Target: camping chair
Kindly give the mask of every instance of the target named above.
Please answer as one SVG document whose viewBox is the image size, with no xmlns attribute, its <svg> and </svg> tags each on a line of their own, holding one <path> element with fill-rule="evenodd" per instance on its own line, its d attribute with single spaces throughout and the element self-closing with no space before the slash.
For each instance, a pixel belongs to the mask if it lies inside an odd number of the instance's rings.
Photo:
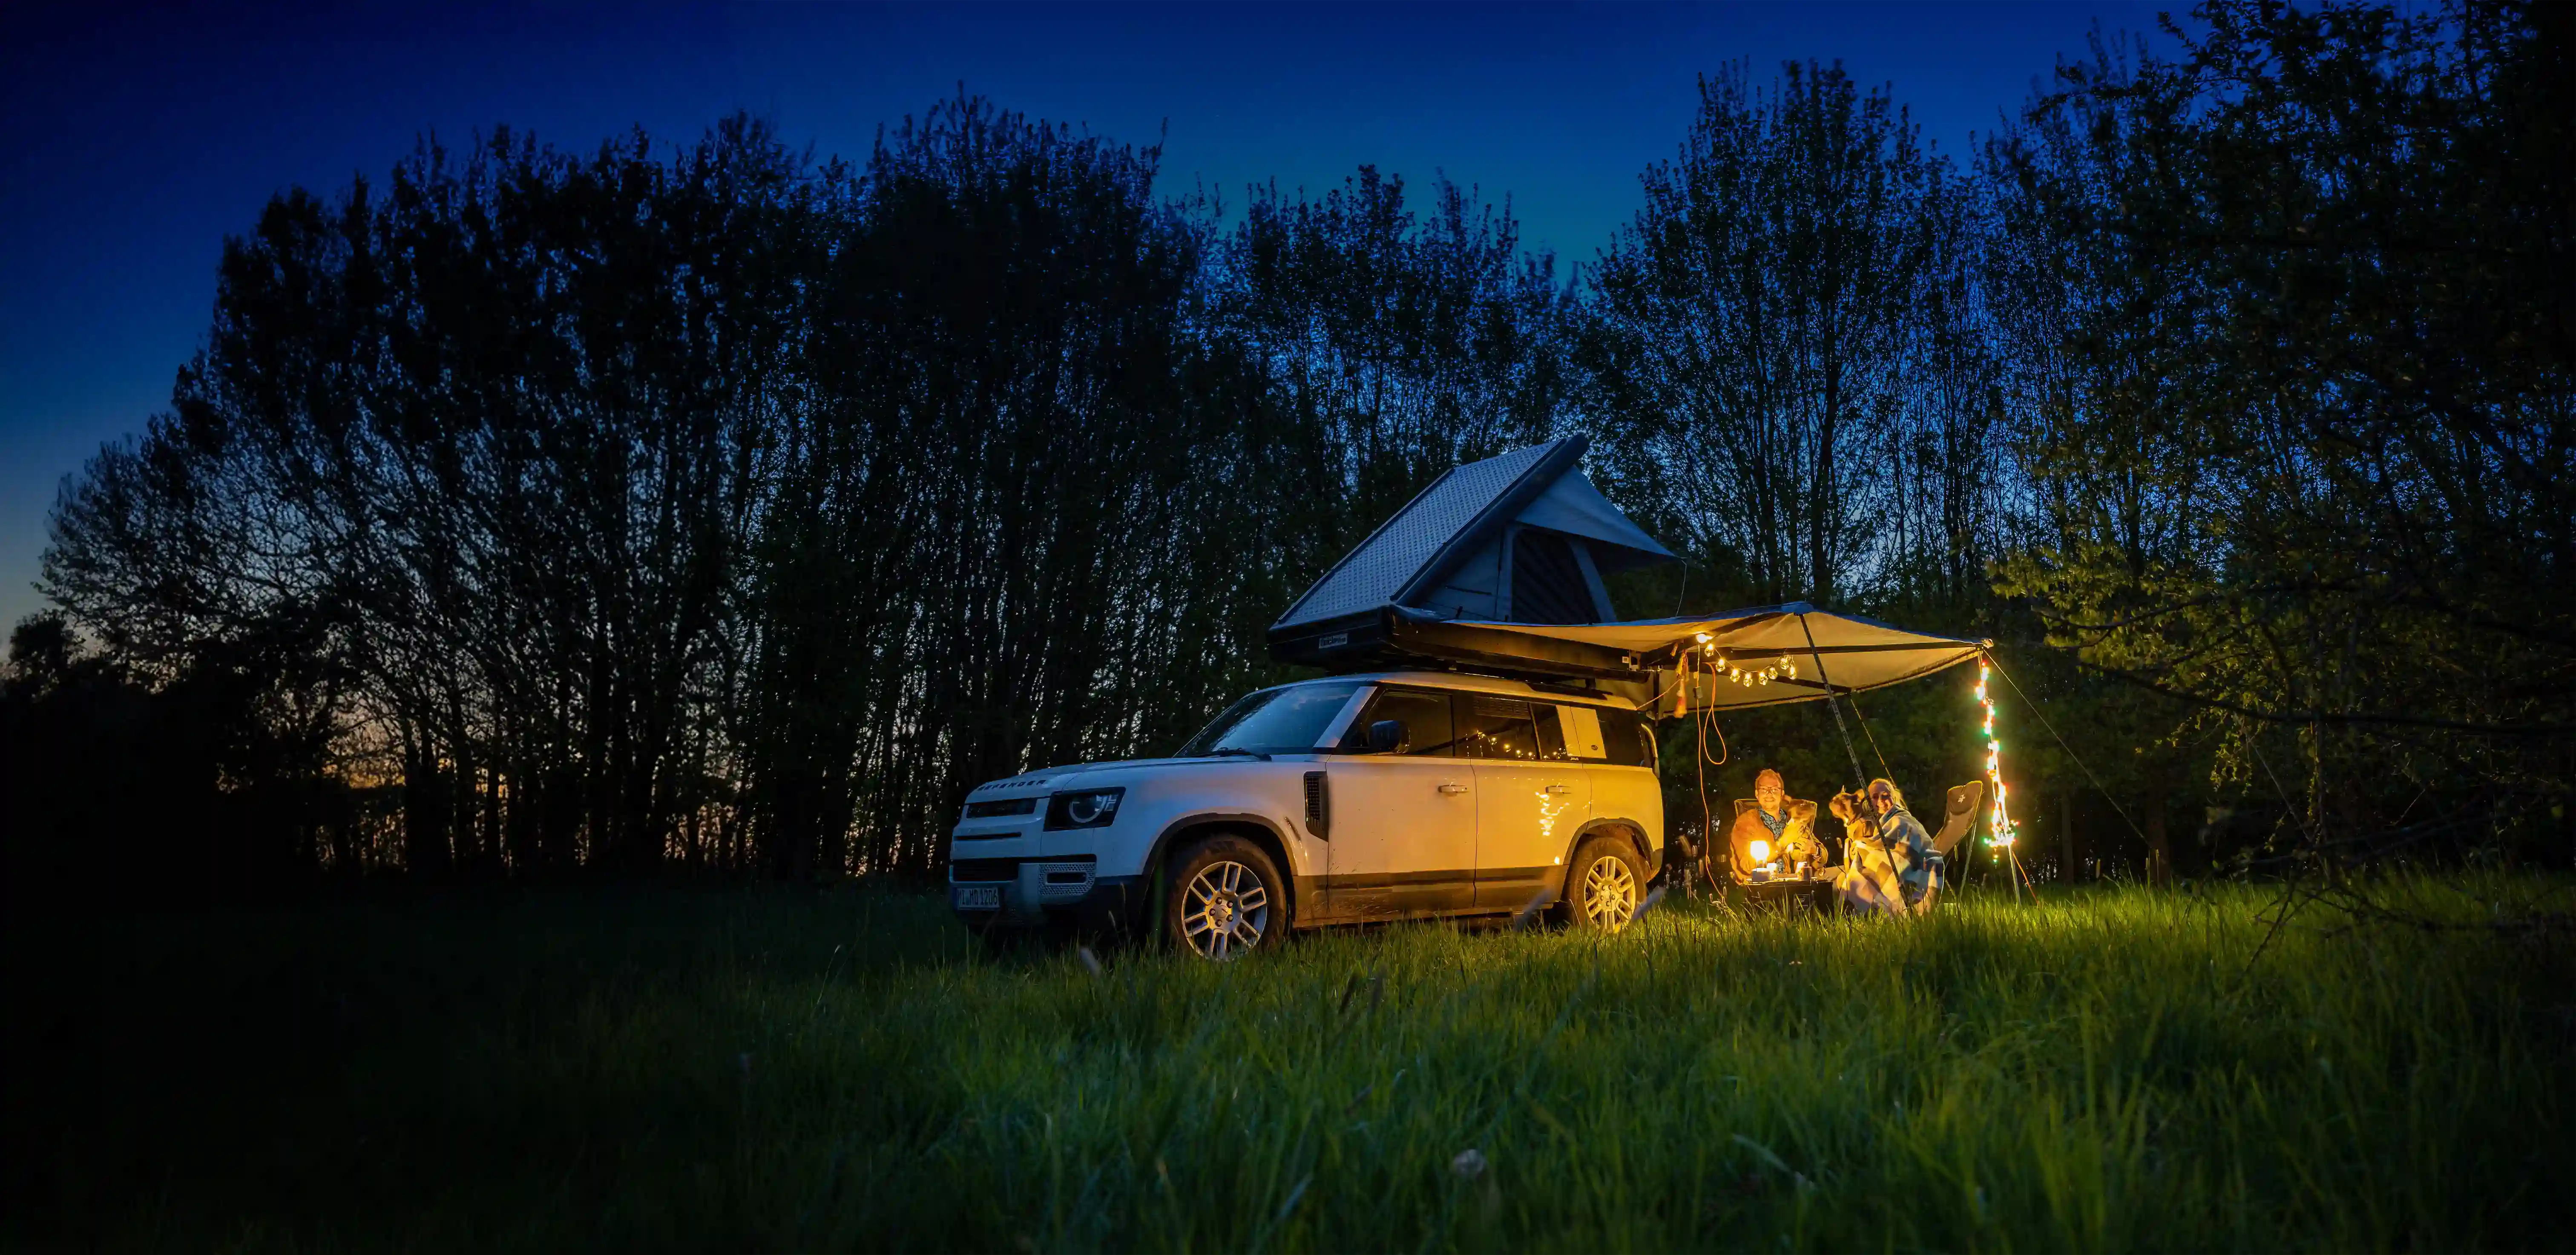
<svg viewBox="0 0 2576 1255">
<path fill-rule="evenodd" d="M 1813 905 L 1823 901 L 1833 881 L 1823 865 L 1810 866 L 1803 877 L 1784 869 L 1775 872 L 1751 861 L 1745 851 L 1736 849 L 1731 839 L 1732 823 L 1726 835 L 1716 835 L 1710 842 L 1708 857 L 1713 864 L 1720 856 L 1721 845 L 1731 880 L 1750 902 L 1760 906 L 1781 903 Z M 1814 801 L 1786 798 L 1785 805 L 1792 822 L 1804 822 L 1813 833 L 1818 806 Z M 1732 818 L 1738 818 L 1759 807 L 1755 798 L 1735 798 Z"/>
<path fill-rule="evenodd" d="M 1932 834 L 1931 882 L 1926 894 L 1936 900 L 1947 884 L 1946 865 L 1947 856 L 1972 829 L 1983 800 L 1985 781 L 1973 781 L 1947 789 L 1943 820 L 1940 828 Z"/>
</svg>

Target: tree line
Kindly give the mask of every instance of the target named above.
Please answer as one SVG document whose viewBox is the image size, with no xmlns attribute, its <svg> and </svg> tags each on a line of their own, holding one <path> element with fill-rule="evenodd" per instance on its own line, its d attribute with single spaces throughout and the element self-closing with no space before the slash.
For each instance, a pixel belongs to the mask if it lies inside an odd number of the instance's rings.
<svg viewBox="0 0 2576 1255">
<path fill-rule="evenodd" d="M 1636 217 L 1580 267 L 1525 248 L 1507 209 L 1444 181 L 1423 189 L 1365 167 L 1333 189 L 1158 194 L 1159 152 L 956 98 L 884 133 L 864 160 L 814 162 L 747 117 L 674 148 L 638 135 L 575 153 L 502 129 L 460 151 L 427 143 L 380 181 L 279 195 L 224 252 L 212 325 L 163 412 L 65 481 L 41 583 L 58 610 L 17 626 L 0 695 L 15 866 L 60 875 L 402 871 L 436 877 L 703 869 L 805 878 L 928 871 L 965 788 L 1031 766 L 1165 751 L 1236 693 L 1291 674 L 1265 658 L 1262 629 L 1323 568 L 1448 466 L 1572 430 L 1593 435 L 1595 479 L 1689 561 L 1618 589 L 1632 615 L 1809 599 L 1997 640 L 2071 750 L 2028 734 L 2024 770 L 2130 826 L 2123 856 L 2208 861 L 2296 830 L 2406 824 L 2420 807 L 2478 810 L 2484 849 L 2559 849 L 2537 807 L 2563 806 L 2572 766 L 2569 441 L 2576 429 L 2566 20 L 2543 6 L 2458 1 L 2438 11 L 2212 3 L 2163 42 L 2099 39 L 1961 163 L 1925 143 L 1896 96 L 1825 63 L 1714 72 L 1673 157 L 1644 171 Z M 1875 747 L 1917 779 L 1973 771 L 1955 693 L 1894 692 L 1867 700 Z M 1749 721 L 1782 747 L 1818 731 L 1810 710 Z M 2168 837 L 2165 816 L 2199 809 L 2199 841 Z M 2273 817 L 2252 837 L 2220 821 L 2248 807 Z"/>
</svg>

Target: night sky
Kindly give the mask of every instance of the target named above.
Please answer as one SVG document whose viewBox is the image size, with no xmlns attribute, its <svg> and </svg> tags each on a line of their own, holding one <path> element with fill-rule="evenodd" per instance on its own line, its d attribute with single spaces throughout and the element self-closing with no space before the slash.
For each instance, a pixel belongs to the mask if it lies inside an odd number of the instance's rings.
<svg viewBox="0 0 2576 1255">
<path fill-rule="evenodd" d="M 248 227 L 269 195 L 297 184 L 336 191 L 356 172 L 379 176 L 428 133 L 460 141 L 498 121 L 580 151 L 638 125 L 659 137 L 687 140 L 736 109 L 764 115 L 820 155 L 864 156 L 876 130 L 963 88 L 1003 107 L 1141 144 L 1165 132 L 1164 188 L 1178 193 L 1204 183 L 1236 204 L 1250 182 L 1323 189 L 1366 162 L 1421 182 L 1439 174 L 1511 200 L 1528 244 L 1586 263 L 1636 207 L 1638 172 L 1675 150 L 1696 102 L 1695 76 L 1741 58 L 1766 74 L 1784 59 L 1842 60 L 1863 82 L 1890 82 L 1940 150 L 1959 157 L 2093 31 L 2152 31 L 2157 8 L 2141 4 L 1649 7 L 847 6 L 768 4 L 724 7 L 512 10 L 373 3 L 326 11 L 202 7 L 105 16 L 84 5 L 0 3 L 0 608 L 0 629 L 42 605 L 34 589 L 47 512 L 65 475 L 159 409 L 207 323 L 222 239 Z"/>
</svg>

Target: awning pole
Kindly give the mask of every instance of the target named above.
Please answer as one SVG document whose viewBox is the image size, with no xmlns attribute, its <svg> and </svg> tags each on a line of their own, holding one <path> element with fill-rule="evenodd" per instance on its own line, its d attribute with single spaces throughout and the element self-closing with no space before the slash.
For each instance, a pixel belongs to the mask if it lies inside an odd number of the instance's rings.
<svg viewBox="0 0 2576 1255">
<path fill-rule="evenodd" d="M 1826 699 L 1854 770 L 1856 785 L 1866 790 L 1868 779 L 1859 759 L 1840 708 L 1834 701 L 1834 689 L 1813 638 L 1812 631 L 1808 624 L 1806 611 L 1798 613 L 1802 631 L 1810 647 L 1810 655 L 1817 667 L 1819 680 L 1825 687 Z"/>
</svg>

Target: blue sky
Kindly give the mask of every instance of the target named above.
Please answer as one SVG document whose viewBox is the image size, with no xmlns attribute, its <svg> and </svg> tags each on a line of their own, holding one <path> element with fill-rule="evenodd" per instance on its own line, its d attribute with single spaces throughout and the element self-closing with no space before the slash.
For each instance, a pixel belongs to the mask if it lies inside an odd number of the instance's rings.
<svg viewBox="0 0 2576 1255">
<path fill-rule="evenodd" d="M 206 326 L 223 238 L 247 228 L 268 196 L 296 185 L 336 190 L 357 173 L 381 174 L 427 134 L 460 139 L 503 122 L 563 147 L 586 148 L 635 126 L 682 140 L 738 108 L 766 116 L 819 155 L 863 155 L 877 129 L 964 87 L 1007 108 L 1140 143 L 1164 137 L 1166 188 L 1212 187 L 1237 203 L 1246 183 L 1329 187 L 1364 162 L 1421 182 L 1439 174 L 1511 201 L 1527 243 L 1585 263 L 1637 206 L 1637 174 L 1675 149 L 1696 102 L 1696 76 L 1740 58 L 1766 73 L 1784 59 L 1840 60 L 1862 81 L 1890 83 L 1940 149 L 1959 156 L 2094 31 L 2152 30 L 2154 4 L 1545 6 L 821 5 L 482 8 L 363 2 L 330 9 L 200 6 L 129 13 L 0 4 L 0 629 L 43 605 L 34 589 L 47 512 L 65 475 L 159 409 Z"/>
</svg>

